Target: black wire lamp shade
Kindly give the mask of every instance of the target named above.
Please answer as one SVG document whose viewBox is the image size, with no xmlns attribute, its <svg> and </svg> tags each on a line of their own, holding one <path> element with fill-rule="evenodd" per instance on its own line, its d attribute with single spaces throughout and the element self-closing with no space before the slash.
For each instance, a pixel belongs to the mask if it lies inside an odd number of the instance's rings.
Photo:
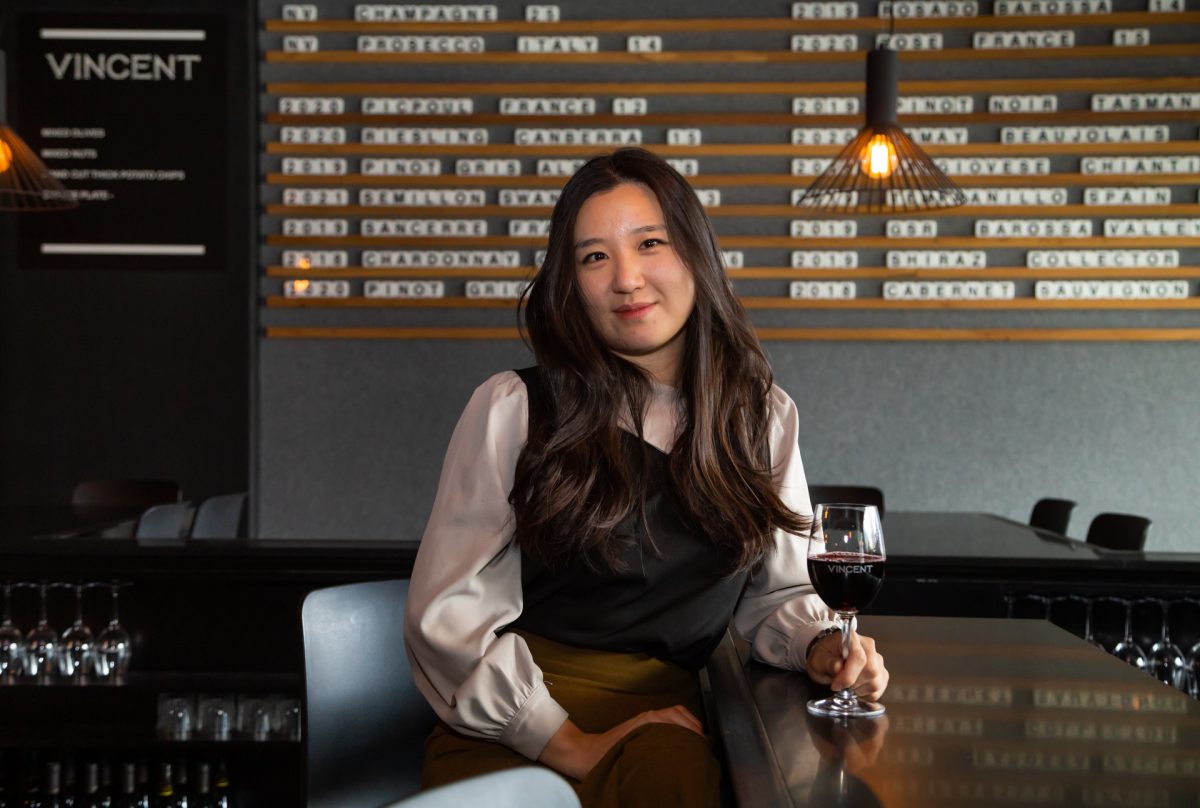
<svg viewBox="0 0 1200 808">
<path fill-rule="evenodd" d="M 866 78 L 866 122 L 857 134 L 807 190 L 797 203 L 800 207 L 834 213 L 893 214 L 959 206 L 966 202 L 966 196 L 904 132 L 897 122 L 897 51 L 878 47 L 868 52 Z"/>
<path fill-rule="evenodd" d="M 46 211 L 76 208 L 79 203 L 20 137 L 7 124 L 5 54 L 0 50 L 0 211 Z"/>
</svg>

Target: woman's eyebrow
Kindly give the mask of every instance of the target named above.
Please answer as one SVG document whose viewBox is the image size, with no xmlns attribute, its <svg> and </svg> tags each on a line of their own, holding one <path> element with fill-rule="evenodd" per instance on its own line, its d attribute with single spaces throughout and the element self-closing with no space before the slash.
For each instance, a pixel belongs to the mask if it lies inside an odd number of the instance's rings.
<svg viewBox="0 0 1200 808">
<path fill-rule="evenodd" d="M 639 227 L 629 231 L 632 234 L 640 234 L 648 232 L 666 231 L 665 225 L 659 224 L 652 224 Z M 574 245 L 574 249 L 576 250 L 597 244 L 602 243 L 604 239 L 597 237 L 581 240 Z"/>
</svg>

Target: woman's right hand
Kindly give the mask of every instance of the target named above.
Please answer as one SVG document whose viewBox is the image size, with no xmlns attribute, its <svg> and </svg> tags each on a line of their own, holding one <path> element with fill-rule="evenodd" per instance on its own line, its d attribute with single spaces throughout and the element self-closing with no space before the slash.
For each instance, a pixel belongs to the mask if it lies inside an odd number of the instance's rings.
<svg viewBox="0 0 1200 808">
<path fill-rule="evenodd" d="M 657 723 L 674 724 L 704 735 L 701 723 L 691 711 L 681 705 L 676 705 L 668 708 L 643 712 L 603 733 L 585 733 L 568 719 L 549 742 L 537 760 L 571 779 L 582 780 L 608 752 L 619 741 L 635 729 L 643 725 Z"/>
</svg>

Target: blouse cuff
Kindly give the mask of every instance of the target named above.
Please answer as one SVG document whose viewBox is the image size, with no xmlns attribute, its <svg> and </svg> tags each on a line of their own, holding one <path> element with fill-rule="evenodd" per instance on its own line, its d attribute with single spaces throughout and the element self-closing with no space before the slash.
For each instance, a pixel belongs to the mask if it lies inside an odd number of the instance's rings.
<svg viewBox="0 0 1200 808">
<path fill-rule="evenodd" d="M 797 626 L 790 639 L 788 653 L 789 667 L 798 671 L 806 671 L 806 654 L 810 643 L 822 630 L 829 628 L 837 628 L 840 624 L 832 620 L 823 620 Z"/>
<path fill-rule="evenodd" d="M 500 742 L 532 760 L 536 761 L 553 736 L 567 720 L 568 714 L 550 695 L 543 683 L 531 693 L 499 738 Z"/>
</svg>

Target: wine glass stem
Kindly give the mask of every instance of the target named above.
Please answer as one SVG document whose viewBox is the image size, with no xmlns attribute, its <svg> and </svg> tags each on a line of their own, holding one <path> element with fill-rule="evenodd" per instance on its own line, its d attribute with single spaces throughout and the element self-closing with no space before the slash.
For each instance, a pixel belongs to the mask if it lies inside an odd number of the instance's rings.
<svg viewBox="0 0 1200 808">
<path fill-rule="evenodd" d="M 838 616 L 841 622 L 842 660 L 847 659 L 851 651 L 856 620 L 855 615 L 848 613 L 839 612 Z M 852 709 L 857 706 L 858 699 L 856 693 L 851 686 L 837 692 L 834 697 L 834 701 L 843 709 Z"/>
<path fill-rule="evenodd" d="M 1123 641 L 1128 644 L 1133 642 L 1132 633 L 1132 603 L 1128 602 L 1125 605 L 1125 628 Z"/>
</svg>

